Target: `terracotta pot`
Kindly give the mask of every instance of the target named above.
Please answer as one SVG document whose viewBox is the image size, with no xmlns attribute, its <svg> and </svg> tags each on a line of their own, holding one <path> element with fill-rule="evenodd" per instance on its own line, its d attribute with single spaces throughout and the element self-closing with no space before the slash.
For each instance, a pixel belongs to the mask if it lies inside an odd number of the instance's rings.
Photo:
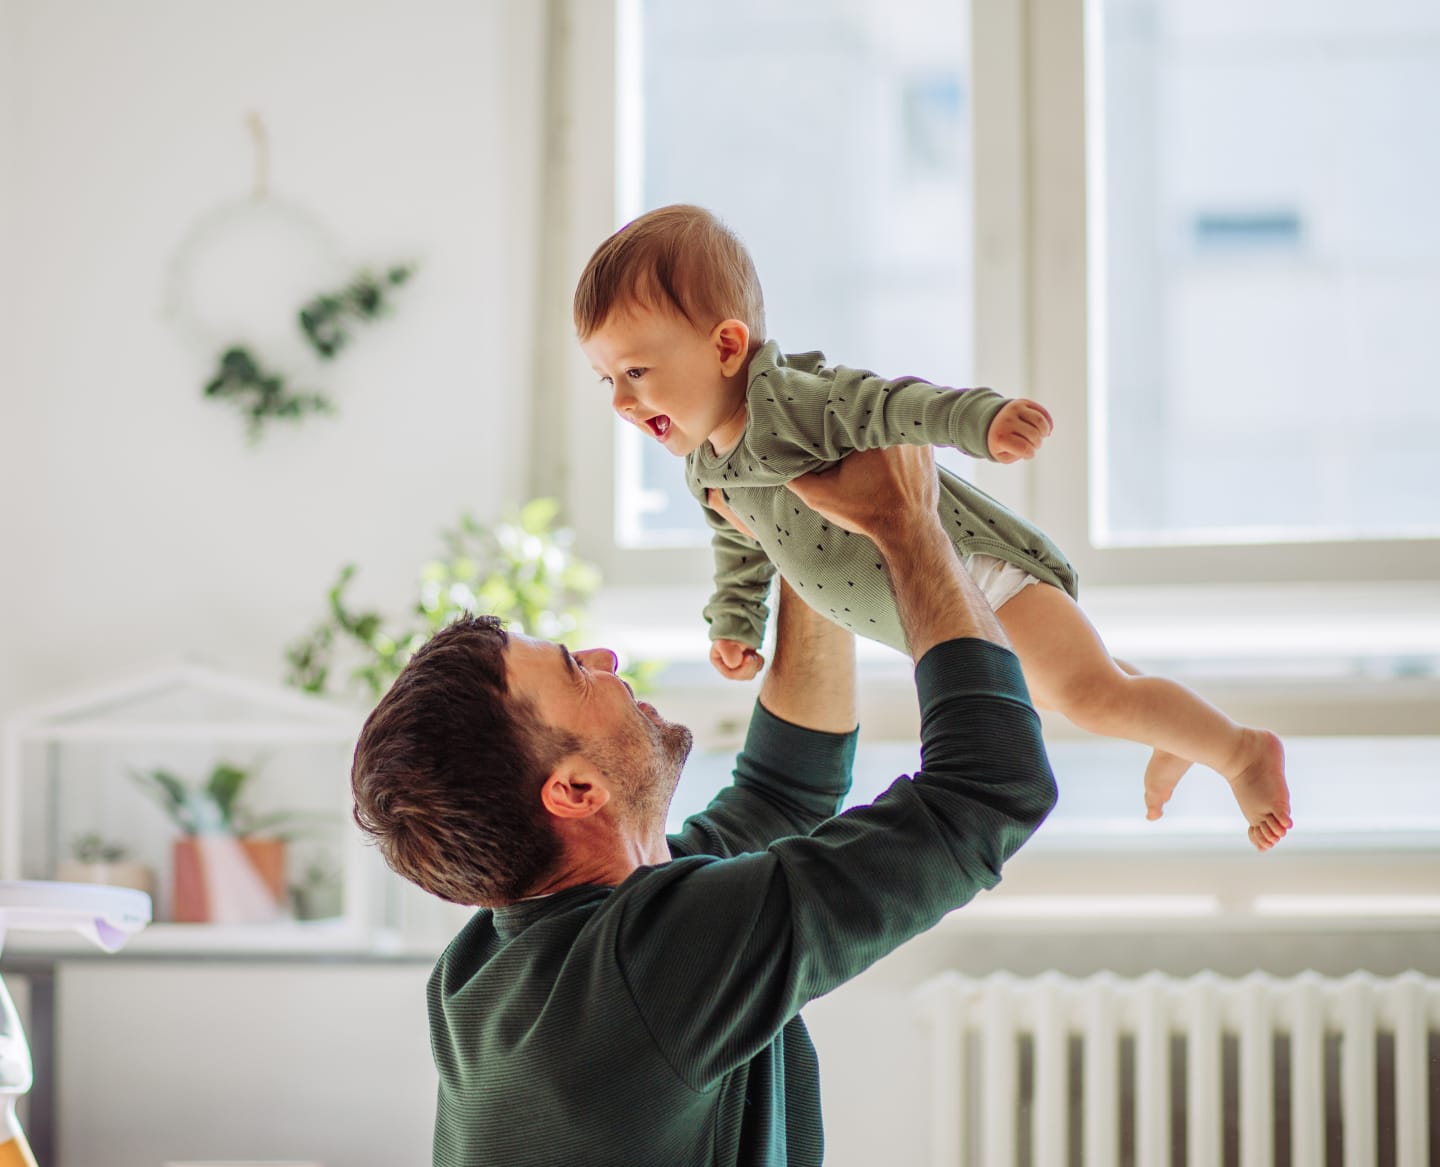
<svg viewBox="0 0 1440 1167">
<path fill-rule="evenodd" d="M 195 923 L 249 923 L 268 922 L 277 919 L 286 900 L 285 869 L 285 842 L 279 839 L 220 835 L 197 835 L 175 839 L 173 849 L 173 921 Z"/>
</svg>

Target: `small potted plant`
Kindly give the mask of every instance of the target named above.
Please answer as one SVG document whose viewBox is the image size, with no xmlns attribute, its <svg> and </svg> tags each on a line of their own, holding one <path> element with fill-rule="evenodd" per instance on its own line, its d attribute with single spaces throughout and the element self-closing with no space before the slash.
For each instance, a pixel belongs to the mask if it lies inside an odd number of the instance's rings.
<svg viewBox="0 0 1440 1167">
<path fill-rule="evenodd" d="M 343 912 L 342 878 L 340 869 L 330 852 L 321 850 L 304 867 L 301 877 L 290 889 L 296 919 L 302 921 L 338 918 Z"/>
<path fill-rule="evenodd" d="M 281 829 L 302 817 L 288 811 L 257 817 L 244 806 L 240 796 L 257 770 L 222 761 L 216 764 L 203 784 L 188 782 L 165 769 L 132 772 L 132 777 L 156 802 L 181 832 L 173 845 L 173 889 L 172 920 L 190 923 L 264 923 L 279 918 L 288 899 L 285 879 L 286 843 L 291 832 Z"/>
<path fill-rule="evenodd" d="M 133 888 L 154 897 L 154 876 L 150 867 L 130 858 L 128 847 L 123 843 L 107 838 L 96 830 L 76 835 L 71 842 L 70 857 L 57 863 L 56 876 L 59 881 L 96 884 Z"/>
</svg>

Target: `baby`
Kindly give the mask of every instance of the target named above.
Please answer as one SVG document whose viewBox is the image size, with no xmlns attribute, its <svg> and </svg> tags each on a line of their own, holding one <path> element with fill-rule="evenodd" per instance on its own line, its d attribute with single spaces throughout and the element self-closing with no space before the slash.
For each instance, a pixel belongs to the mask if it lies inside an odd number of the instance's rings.
<svg viewBox="0 0 1440 1167">
<path fill-rule="evenodd" d="M 815 610 L 855 632 L 903 650 L 903 635 L 881 558 L 869 540 L 829 524 L 784 487 L 788 481 L 863 449 L 901 444 L 949 446 L 1003 463 L 1031 457 L 1051 430 L 1051 417 L 1041 405 L 981 388 L 954 390 L 911 377 L 894 380 L 827 363 L 821 353 L 784 354 L 765 334 L 762 292 L 749 253 L 735 235 L 704 208 L 681 205 L 652 210 L 602 243 L 585 267 L 574 298 L 574 318 L 582 350 L 612 394 L 615 412 L 686 462 L 687 481 L 713 530 L 716 589 L 706 609 L 715 667 L 728 678 L 749 679 L 760 670 L 767 592 L 777 569 Z M 1076 602 L 1076 574 L 1049 537 L 964 480 L 940 468 L 941 511 L 962 559 L 996 612 L 1022 665 L 1033 700 L 1092 733 L 1147 743 L 1154 750 L 1145 774 L 1147 818 L 1158 818 L 1181 776 L 1196 761 L 1227 778 L 1258 850 L 1270 849 L 1291 827 L 1282 742 L 1270 731 L 1238 725 L 1187 687 L 1114 660 Z"/>
</svg>

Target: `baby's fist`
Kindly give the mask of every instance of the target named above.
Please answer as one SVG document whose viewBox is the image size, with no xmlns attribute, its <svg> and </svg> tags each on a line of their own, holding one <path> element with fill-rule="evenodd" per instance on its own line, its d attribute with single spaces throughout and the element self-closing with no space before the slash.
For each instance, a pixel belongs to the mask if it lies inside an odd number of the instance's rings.
<svg viewBox="0 0 1440 1167">
<path fill-rule="evenodd" d="M 1006 403 L 993 419 L 987 434 L 987 447 L 991 457 L 1002 464 L 1032 458 L 1043 441 L 1053 430 L 1053 422 L 1047 410 L 1036 402 L 1026 399 L 1016 399 Z"/>
<path fill-rule="evenodd" d="M 712 642 L 710 657 L 711 662 L 720 673 L 727 678 L 742 681 L 751 679 L 756 676 L 764 665 L 764 659 L 756 650 L 738 641 L 727 639 L 718 639 Z"/>
</svg>

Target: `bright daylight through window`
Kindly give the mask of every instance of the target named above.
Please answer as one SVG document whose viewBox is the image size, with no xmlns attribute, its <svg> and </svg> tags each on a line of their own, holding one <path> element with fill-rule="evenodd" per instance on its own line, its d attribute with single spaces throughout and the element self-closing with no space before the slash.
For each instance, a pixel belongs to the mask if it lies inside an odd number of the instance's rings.
<svg viewBox="0 0 1440 1167">
<path fill-rule="evenodd" d="M 1440 328 L 1440 226 L 1435 194 L 1440 178 L 1440 6 L 1420 0 L 1284 0 L 1103 0 L 1090 68 L 1104 110 L 1092 146 L 1092 282 L 1104 311 L 1094 315 L 1102 358 L 1092 388 L 1092 539 L 1100 546 L 1407 538 L 1440 535 Z"/>
<path fill-rule="evenodd" d="M 788 352 L 822 349 L 833 362 L 964 386 L 971 375 L 971 178 L 968 4 L 947 0 L 911 0 L 901 6 L 881 0 L 739 0 L 722 6 L 638 0 L 633 133 L 620 139 L 621 186 L 634 192 L 622 218 L 671 202 L 699 203 L 720 215 L 750 247 L 765 290 L 768 332 Z M 625 548 L 707 544 L 710 536 L 674 457 L 626 426 L 617 436 L 617 542 Z"/>
</svg>

